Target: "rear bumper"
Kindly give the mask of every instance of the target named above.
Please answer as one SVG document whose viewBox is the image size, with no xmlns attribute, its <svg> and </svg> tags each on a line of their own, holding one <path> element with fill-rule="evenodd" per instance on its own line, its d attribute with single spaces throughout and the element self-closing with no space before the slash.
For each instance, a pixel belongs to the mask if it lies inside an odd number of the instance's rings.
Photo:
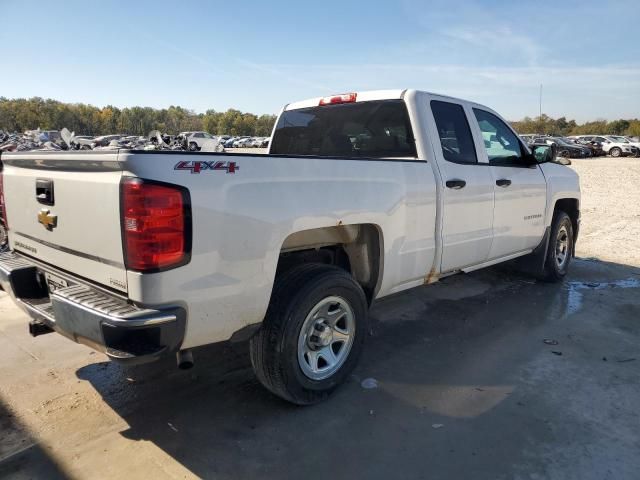
<svg viewBox="0 0 640 480">
<path fill-rule="evenodd" d="M 178 307 L 157 309 L 141 308 L 129 303 L 124 299 L 88 285 L 70 281 L 68 286 L 49 292 L 44 276 L 43 268 L 27 258 L 12 252 L 0 253 L 0 285 L 32 319 L 32 323 L 41 324 L 73 340 L 103 352 L 111 359 L 123 363 L 132 364 L 148 362 L 178 350 L 184 338 L 186 315 L 184 309 Z"/>
</svg>

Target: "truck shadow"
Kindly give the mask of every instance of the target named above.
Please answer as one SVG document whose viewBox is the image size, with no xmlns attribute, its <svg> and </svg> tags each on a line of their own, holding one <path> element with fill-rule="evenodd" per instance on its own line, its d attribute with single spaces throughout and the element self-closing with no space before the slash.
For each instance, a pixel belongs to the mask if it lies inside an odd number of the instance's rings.
<svg viewBox="0 0 640 480">
<path fill-rule="evenodd" d="M 186 372 L 177 370 L 173 359 L 126 369 L 108 362 L 88 365 L 76 371 L 79 378 L 90 382 L 103 398 L 130 426 L 121 434 L 130 439 L 151 441 L 198 477 L 235 478 L 317 478 L 324 477 L 387 478 L 402 472 L 401 477 L 433 476 L 441 479 L 463 467 L 450 464 L 456 454 L 471 459 L 488 444 L 514 463 L 521 459 L 520 432 L 505 425 L 503 434 L 487 433 L 487 439 L 470 440 L 476 431 L 496 432 L 495 423 L 505 417 L 516 416 L 531 394 L 523 382 L 527 363 L 540 355 L 548 355 L 553 348 L 543 342 L 547 335 L 558 334 L 567 323 L 581 324 L 577 296 L 621 280 L 640 279 L 640 269 L 592 260 L 577 260 L 570 278 L 563 284 L 541 284 L 502 267 L 449 278 L 436 285 L 422 287 L 381 300 L 372 308 L 370 334 L 362 360 L 348 382 L 328 402 L 312 407 L 296 407 L 279 400 L 262 388 L 252 373 L 246 343 L 212 345 L 194 350 L 195 368 Z M 545 435 L 540 426 L 523 420 L 531 438 Z M 443 424 L 447 435 L 435 433 Z"/>
</svg>

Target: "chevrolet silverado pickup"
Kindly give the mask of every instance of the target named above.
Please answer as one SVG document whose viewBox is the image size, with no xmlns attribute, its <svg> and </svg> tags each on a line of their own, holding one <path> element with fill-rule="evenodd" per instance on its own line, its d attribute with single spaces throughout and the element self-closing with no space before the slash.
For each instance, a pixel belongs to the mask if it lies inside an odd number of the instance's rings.
<svg viewBox="0 0 640 480">
<path fill-rule="evenodd" d="M 29 316 L 32 335 L 56 332 L 101 351 L 113 360 L 133 364 L 173 354 L 182 368 L 193 364 L 192 348 L 226 340 L 248 340 L 252 365 L 259 380 L 273 393 L 295 404 L 311 404 L 324 399 L 353 371 L 367 334 L 367 309 L 374 300 L 460 272 L 467 272 L 510 260 L 543 279 L 559 282 L 566 275 L 575 247 L 580 218 L 579 180 L 573 170 L 554 162 L 552 147 L 544 144 L 529 149 L 501 116 L 481 104 L 415 90 L 390 90 L 344 94 L 287 104 L 281 111 L 273 130 L 268 155 L 131 150 L 3 153 L 1 158 L 0 207 L 8 233 L 10 251 L 0 254 L 0 284 Z"/>
</svg>

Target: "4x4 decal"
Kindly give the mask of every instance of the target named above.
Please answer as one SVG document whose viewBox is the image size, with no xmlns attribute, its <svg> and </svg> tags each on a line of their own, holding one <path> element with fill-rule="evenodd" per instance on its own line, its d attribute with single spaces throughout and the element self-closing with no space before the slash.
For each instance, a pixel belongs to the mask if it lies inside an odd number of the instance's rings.
<svg viewBox="0 0 640 480">
<path fill-rule="evenodd" d="M 236 162 L 230 161 L 180 161 L 174 166 L 174 170 L 187 170 L 191 172 L 191 174 L 198 174 L 202 171 L 211 170 L 222 170 L 229 174 L 235 174 L 239 167 Z"/>
</svg>

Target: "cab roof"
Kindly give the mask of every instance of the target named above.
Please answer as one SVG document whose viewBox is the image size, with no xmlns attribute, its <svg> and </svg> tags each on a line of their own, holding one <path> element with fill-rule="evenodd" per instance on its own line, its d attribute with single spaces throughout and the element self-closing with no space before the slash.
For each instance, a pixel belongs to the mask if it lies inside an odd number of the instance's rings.
<svg viewBox="0 0 640 480">
<path fill-rule="evenodd" d="M 463 102 L 475 105 L 479 105 L 474 102 L 449 96 L 436 93 L 419 90 L 399 89 L 389 89 L 385 90 L 381 90 L 361 91 L 336 94 L 335 96 L 356 94 L 356 98 L 355 102 L 359 102 L 380 100 L 403 99 L 407 92 L 420 92 L 425 94 L 442 98 L 447 98 L 454 101 L 462 103 Z M 283 110 L 286 111 L 319 106 L 321 100 L 329 98 L 335 95 L 330 95 L 326 97 L 315 97 L 295 102 L 285 105 Z"/>
</svg>

